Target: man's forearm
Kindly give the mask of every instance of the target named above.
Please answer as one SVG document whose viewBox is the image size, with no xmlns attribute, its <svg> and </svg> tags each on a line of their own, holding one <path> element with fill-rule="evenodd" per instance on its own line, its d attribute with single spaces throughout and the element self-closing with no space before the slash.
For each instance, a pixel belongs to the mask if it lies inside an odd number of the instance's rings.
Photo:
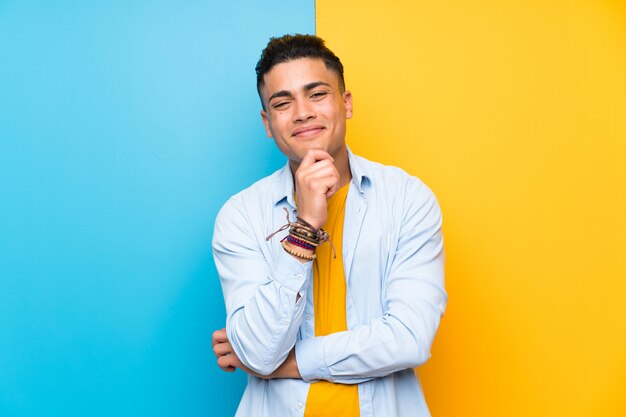
<svg viewBox="0 0 626 417">
<path fill-rule="evenodd" d="M 292 349 L 289 354 L 287 358 L 280 367 L 275 370 L 269 377 L 269 379 L 280 378 L 302 379 L 297 365 L 295 353 L 295 349 Z"/>
<path fill-rule="evenodd" d="M 213 333 L 213 349 L 217 359 L 218 366 L 227 372 L 231 372 L 236 369 L 240 369 L 247 373 L 263 379 L 288 378 L 298 379 L 301 378 L 297 365 L 295 355 L 295 350 L 292 349 L 285 360 L 275 371 L 268 375 L 263 375 L 255 372 L 243 364 L 234 351 L 230 342 L 227 337 L 225 329 L 221 329 Z"/>
</svg>

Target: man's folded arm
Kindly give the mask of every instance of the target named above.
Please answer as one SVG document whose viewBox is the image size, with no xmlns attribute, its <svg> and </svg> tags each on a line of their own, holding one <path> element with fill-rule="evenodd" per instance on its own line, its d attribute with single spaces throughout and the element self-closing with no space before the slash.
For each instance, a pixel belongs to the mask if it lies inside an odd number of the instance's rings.
<svg viewBox="0 0 626 417">
<path fill-rule="evenodd" d="M 403 218 L 398 245 L 389 274 L 384 280 L 383 315 L 354 329 L 325 336 L 298 341 L 296 345 L 296 361 L 302 378 L 307 381 L 322 380 L 348 384 L 359 383 L 423 364 L 430 356 L 430 349 L 447 303 L 447 295 L 444 288 L 444 257 L 441 227 L 441 212 L 434 196 L 427 187 L 421 186 L 411 192 L 420 193 L 408 202 L 409 206 Z"/>
<path fill-rule="evenodd" d="M 222 286 L 227 311 L 226 330 L 228 339 L 241 362 L 251 370 L 262 375 L 269 375 L 284 362 L 295 343 L 305 306 L 306 292 L 311 270 L 311 262 L 303 264 L 286 253 L 282 256 L 270 267 L 253 235 L 253 228 L 239 198 L 235 196 L 223 206 L 216 220 L 213 242 L 213 254 Z"/>
</svg>

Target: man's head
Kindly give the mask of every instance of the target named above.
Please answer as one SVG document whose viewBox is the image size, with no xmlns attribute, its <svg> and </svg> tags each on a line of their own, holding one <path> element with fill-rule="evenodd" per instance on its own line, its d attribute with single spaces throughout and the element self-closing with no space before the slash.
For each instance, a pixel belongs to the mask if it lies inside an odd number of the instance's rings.
<svg viewBox="0 0 626 417">
<path fill-rule="evenodd" d="M 257 90 L 259 94 L 263 108 L 266 109 L 266 104 L 262 94 L 262 89 L 265 83 L 265 76 L 275 65 L 286 62 L 302 58 L 320 59 L 324 61 L 326 68 L 337 74 L 340 91 L 343 93 L 345 89 L 343 66 L 339 58 L 328 48 L 324 45 L 324 40 L 316 36 L 296 34 L 297 35 L 286 35 L 276 38 L 271 38 L 266 47 L 262 52 L 261 56 L 255 68 L 257 77 Z"/>
<path fill-rule="evenodd" d="M 346 120 L 352 117 L 352 97 L 350 92 L 345 90 L 343 82 L 343 68 L 338 58 L 317 37 L 305 35 L 286 36 L 272 39 L 264 51 L 257 67 L 259 94 L 263 104 L 261 115 L 268 137 L 273 138 L 282 153 L 288 157 L 293 168 L 297 167 L 309 150 L 321 150 L 327 153 L 337 162 L 347 165 L 347 152 L 345 144 Z"/>
</svg>

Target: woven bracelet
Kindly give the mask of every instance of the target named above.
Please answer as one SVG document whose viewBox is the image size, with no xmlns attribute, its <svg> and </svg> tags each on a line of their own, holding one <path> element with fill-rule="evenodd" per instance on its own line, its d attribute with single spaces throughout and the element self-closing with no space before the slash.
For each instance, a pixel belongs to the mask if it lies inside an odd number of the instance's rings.
<svg viewBox="0 0 626 417">
<path fill-rule="evenodd" d="M 306 236 L 301 234 L 294 229 L 290 229 L 289 234 L 289 235 L 294 237 L 307 243 L 316 247 L 320 245 L 320 243 L 317 239 Z"/>
<path fill-rule="evenodd" d="M 317 247 L 310 243 L 305 240 L 299 239 L 298 237 L 294 236 L 290 233 L 286 238 L 289 243 L 305 249 L 311 250 L 315 250 Z"/>
</svg>

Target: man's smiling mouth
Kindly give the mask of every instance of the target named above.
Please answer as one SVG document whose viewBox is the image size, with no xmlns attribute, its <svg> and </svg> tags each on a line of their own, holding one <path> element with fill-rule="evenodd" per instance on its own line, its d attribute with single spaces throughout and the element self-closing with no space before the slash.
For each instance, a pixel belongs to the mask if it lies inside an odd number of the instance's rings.
<svg viewBox="0 0 626 417">
<path fill-rule="evenodd" d="M 300 138 L 304 138 L 317 135 L 317 134 L 323 130 L 324 130 L 324 126 L 313 125 L 315 126 L 304 126 L 297 129 L 292 132 L 292 136 Z"/>
</svg>

